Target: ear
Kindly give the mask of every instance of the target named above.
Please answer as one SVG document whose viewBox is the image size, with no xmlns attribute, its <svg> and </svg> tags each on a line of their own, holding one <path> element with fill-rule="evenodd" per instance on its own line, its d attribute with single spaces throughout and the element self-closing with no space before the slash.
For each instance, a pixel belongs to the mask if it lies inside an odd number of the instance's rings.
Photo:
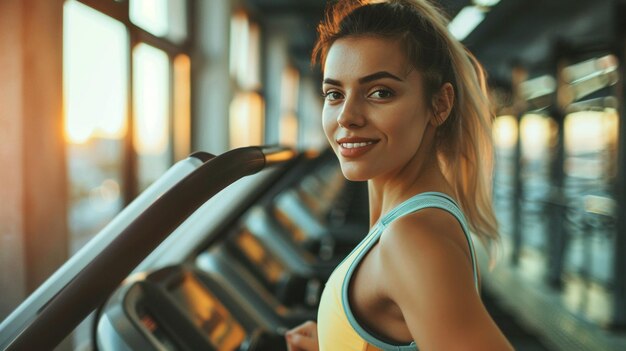
<svg viewBox="0 0 626 351">
<path fill-rule="evenodd" d="M 446 121 L 450 114 L 452 110 L 454 103 L 455 98 L 454 93 L 454 89 L 451 83 L 445 82 L 441 87 L 439 91 L 433 96 L 432 101 L 432 107 L 433 115 L 430 121 L 431 124 L 436 127 L 442 125 Z"/>
</svg>

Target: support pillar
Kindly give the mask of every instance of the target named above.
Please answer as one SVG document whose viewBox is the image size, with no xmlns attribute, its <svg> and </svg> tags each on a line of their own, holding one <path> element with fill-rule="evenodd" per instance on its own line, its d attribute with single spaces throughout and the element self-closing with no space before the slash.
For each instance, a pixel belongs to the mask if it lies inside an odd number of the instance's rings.
<svg viewBox="0 0 626 351">
<path fill-rule="evenodd" d="M 23 299 L 46 279 L 57 267 L 67 259 L 68 251 L 67 220 L 67 185 L 62 107 L 62 40 L 63 0 L 5 0 L 0 2 L 0 134 L 0 165 L 2 172 L 0 187 L 0 297 L 0 320 L 7 316 Z"/>
</svg>

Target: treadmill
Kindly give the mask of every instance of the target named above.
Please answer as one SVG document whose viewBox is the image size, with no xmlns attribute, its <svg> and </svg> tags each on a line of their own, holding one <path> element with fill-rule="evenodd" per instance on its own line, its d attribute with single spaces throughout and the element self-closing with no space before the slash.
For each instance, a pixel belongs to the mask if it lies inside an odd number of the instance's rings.
<svg viewBox="0 0 626 351">
<path fill-rule="evenodd" d="M 75 327 L 95 311 L 97 327 L 93 346 L 100 350 L 281 350 L 286 348 L 282 334 L 288 325 L 250 304 L 237 298 L 225 282 L 198 269 L 193 261 L 201 248 L 217 243 L 230 226 L 273 185 L 285 177 L 293 165 L 304 160 L 291 149 L 272 147 L 249 147 L 233 150 L 216 157 L 207 153 L 197 153 L 176 164 L 129 205 L 106 227 L 69 260 L 7 318 L 0 325 L 0 350 L 33 350 L 52 349 L 73 331 Z"/>
</svg>

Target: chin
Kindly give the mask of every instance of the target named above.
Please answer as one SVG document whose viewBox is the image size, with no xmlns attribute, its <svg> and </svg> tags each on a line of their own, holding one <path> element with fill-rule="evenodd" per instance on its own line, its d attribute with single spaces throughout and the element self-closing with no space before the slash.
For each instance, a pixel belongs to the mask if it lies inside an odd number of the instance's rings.
<svg viewBox="0 0 626 351">
<path fill-rule="evenodd" d="M 341 163 L 341 169 L 343 174 L 345 178 L 351 181 L 366 181 L 372 178 L 368 176 L 363 170 L 358 167 L 354 167 L 354 165 L 347 165 L 343 163 Z"/>
</svg>

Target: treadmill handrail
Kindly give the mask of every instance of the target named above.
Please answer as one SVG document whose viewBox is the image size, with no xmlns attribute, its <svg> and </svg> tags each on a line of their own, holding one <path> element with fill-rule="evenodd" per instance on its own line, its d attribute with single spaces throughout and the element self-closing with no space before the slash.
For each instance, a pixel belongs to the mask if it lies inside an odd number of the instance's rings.
<svg viewBox="0 0 626 351">
<path fill-rule="evenodd" d="M 294 158 L 296 153 L 290 149 L 272 146 L 254 146 L 231 150 L 206 162 L 167 191 L 136 218 L 129 225 L 42 308 L 36 318 L 19 333 L 5 350 L 30 350 L 51 349 L 57 345 L 90 313 L 110 295 L 130 272 L 176 228 L 201 205 L 224 188 L 244 176 L 254 174 L 268 166 L 288 161 Z"/>
</svg>

